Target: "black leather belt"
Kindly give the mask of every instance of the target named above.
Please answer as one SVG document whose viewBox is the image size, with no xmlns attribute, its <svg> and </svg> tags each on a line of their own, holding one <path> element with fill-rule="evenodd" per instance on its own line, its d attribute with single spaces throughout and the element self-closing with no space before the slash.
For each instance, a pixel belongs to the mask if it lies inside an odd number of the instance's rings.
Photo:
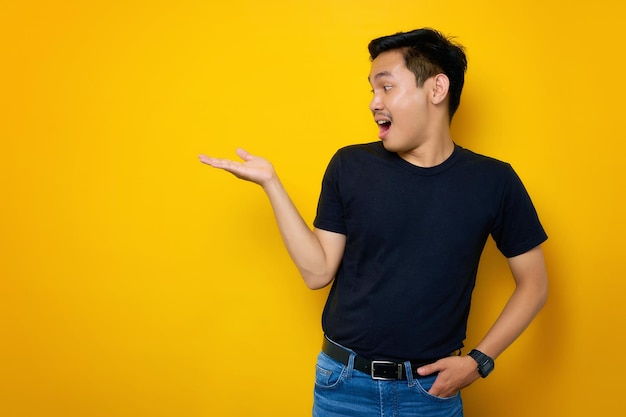
<svg viewBox="0 0 626 417">
<path fill-rule="evenodd" d="M 380 360 L 369 360 L 357 355 L 354 359 L 354 369 L 366 373 L 376 380 L 406 380 L 407 378 L 405 367 L 403 362 L 396 362 Z M 322 351 L 331 358 L 347 366 L 350 358 L 351 352 L 336 344 L 329 340 L 325 336 L 322 347 Z M 423 366 L 435 362 L 437 359 L 431 361 L 417 362 L 411 362 L 411 368 L 413 377 L 420 377 L 416 370 Z M 456 356 L 460 355 L 460 350 L 451 353 L 450 356 Z"/>
</svg>

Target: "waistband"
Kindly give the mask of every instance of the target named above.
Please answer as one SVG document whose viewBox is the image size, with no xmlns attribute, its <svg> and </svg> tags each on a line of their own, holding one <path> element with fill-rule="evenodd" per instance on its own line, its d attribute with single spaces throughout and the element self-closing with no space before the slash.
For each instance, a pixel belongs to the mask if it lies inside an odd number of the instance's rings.
<svg viewBox="0 0 626 417">
<path fill-rule="evenodd" d="M 374 380 L 406 380 L 407 378 L 405 366 L 405 362 L 397 362 L 382 360 L 370 360 L 357 355 L 354 357 L 354 369 L 370 375 Z M 323 338 L 322 351 L 331 358 L 347 366 L 350 358 L 353 352 L 335 343 L 326 337 Z M 411 361 L 411 372 L 414 378 L 420 377 L 416 370 L 423 366 L 434 362 L 441 358 L 428 361 L 415 362 Z M 447 356 L 459 356 L 461 353 L 460 349 L 451 353 Z"/>
</svg>

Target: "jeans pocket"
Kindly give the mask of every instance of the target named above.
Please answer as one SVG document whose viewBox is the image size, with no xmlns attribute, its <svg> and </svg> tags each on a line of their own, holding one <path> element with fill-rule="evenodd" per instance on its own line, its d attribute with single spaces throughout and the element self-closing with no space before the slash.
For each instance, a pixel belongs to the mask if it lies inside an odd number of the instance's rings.
<svg viewBox="0 0 626 417">
<path fill-rule="evenodd" d="M 316 367 L 316 376 L 315 383 L 318 388 L 332 388 L 338 385 L 342 380 L 346 372 L 346 366 L 336 361 L 329 357 L 321 351 L 318 357 Z"/>
<path fill-rule="evenodd" d="M 428 392 L 434 383 L 437 377 L 437 374 L 434 374 L 423 377 L 419 377 L 414 379 L 414 385 L 418 391 L 426 397 L 432 399 L 436 401 L 451 401 L 457 399 L 460 395 L 459 391 L 454 395 L 450 397 L 440 397 L 433 395 Z"/>
</svg>

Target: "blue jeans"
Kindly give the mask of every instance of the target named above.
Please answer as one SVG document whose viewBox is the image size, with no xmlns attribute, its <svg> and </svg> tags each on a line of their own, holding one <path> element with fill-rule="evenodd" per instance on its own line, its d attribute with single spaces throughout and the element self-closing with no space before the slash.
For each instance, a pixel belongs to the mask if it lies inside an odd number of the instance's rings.
<svg viewBox="0 0 626 417">
<path fill-rule="evenodd" d="M 386 381 L 372 379 L 370 375 L 353 369 L 354 354 L 351 355 L 347 366 L 338 362 L 321 352 L 318 357 L 314 395 L 313 417 L 463 417 L 463 410 L 460 392 L 449 398 L 440 398 L 427 393 L 434 382 L 436 375 L 414 378 L 412 375 L 410 362 L 404 363 L 408 380 L 398 380 Z"/>
</svg>

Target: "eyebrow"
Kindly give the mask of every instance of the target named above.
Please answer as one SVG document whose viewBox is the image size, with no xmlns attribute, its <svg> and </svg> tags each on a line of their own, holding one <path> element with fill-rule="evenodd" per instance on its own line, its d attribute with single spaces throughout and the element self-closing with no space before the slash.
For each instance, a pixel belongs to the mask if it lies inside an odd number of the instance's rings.
<svg viewBox="0 0 626 417">
<path fill-rule="evenodd" d="M 392 74 L 388 71 L 381 71 L 374 76 L 374 80 L 377 80 L 383 77 L 387 76 L 391 76 Z M 368 81 L 372 81 L 370 77 L 368 75 Z"/>
</svg>

